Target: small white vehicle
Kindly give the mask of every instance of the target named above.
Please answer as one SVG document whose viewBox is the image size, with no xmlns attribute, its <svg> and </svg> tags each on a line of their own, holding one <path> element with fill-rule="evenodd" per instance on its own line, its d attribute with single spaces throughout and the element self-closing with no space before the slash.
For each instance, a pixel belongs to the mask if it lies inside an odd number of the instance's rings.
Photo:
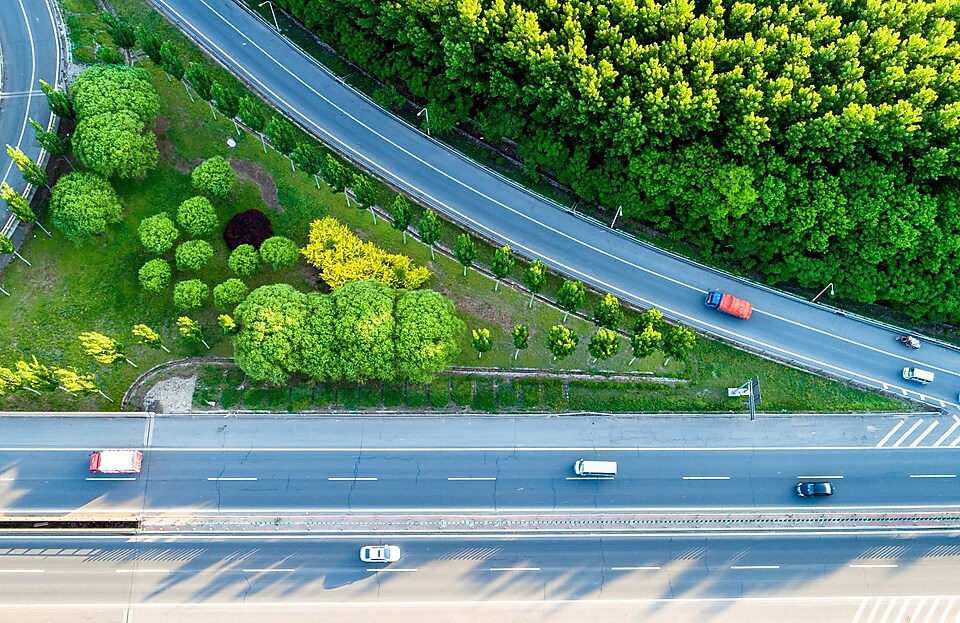
<svg viewBox="0 0 960 623">
<path fill-rule="evenodd" d="M 913 381 L 925 385 L 934 381 L 935 376 L 933 372 L 914 367 L 903 367 L 902 376 L 905 380 Z"/>
<path fill-rule="evenodd" d="M 389 545 L 380 545 L 376 546 L 365 546 L 360 549 L 359 557 L 362 562 L 369 563 L 382 563 L 395 562 L 400 559 L 400 550 L 399 546 Z"/>
<path fill-rule="evenodd" d="M 614 461 L 595 461 L 580 459 L 574 463 L 574 470 L 577 476 L 593 476 L 608 477 L 612 478 L 616 476 L 617 472 L 617 463 Z"/>
</svg>

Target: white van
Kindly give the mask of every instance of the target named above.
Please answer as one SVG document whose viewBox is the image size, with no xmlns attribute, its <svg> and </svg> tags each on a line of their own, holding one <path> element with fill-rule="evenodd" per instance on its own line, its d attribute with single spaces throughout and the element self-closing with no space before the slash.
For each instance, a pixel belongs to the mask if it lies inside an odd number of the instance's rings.
<svg viewBox="0 0 960 623">
<path fill-rule="evenodd" d="M 574 471 L 579 476 L 593 476 L 614 477 L 617 473 L 617 463 L 613 461 L 595 461 L 580 459 L 574 463 Z"/>
<path fill-rule="evenodd" d="M 905 380 L 913 381 L 925 385 L 934 381 L 935 376 L 933 372 L 913 367 L 903 367 L 902 376 Z"/>
</svg>

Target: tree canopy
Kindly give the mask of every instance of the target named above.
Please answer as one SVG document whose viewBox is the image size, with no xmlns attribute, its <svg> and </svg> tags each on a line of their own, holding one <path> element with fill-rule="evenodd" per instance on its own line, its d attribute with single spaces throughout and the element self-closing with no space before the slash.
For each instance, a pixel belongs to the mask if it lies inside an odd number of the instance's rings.
<svg viewBox="0 0 960 623">
<path fill-rule="evenodd" d="M 133 114 L 124 111 L 104 113 L 82 118 L 78 123 L 72 141 L 75 156 L 88 168 L 106 177 L 134 178 L 144 175 L 157 165 L 159 156 L 155 135 L 151 132 L 144 132 L 144 126 Z"/>
<path fill-rule="evenodd" d="M 144 69 L 122 65 L 94 65 L 81 73 L 70 87 L 70 95 L 73 101 L 73 109 L 78 120 L 84 119 L 106 113 L 126 112 L 132 115 L 145 127 L 150 127 L 160 110 L 160 99 L 150 82 L 149 75 Z"/>
<path fill-rule="evenodd" d="M 122 206 L 119 197 L 106 179 L 94 173 L 86 172 L 77 172 L 62 176 L 55 185 L 51 193 L 50 206 L 51 218 L 55 226 L 69 239 L 76 242 L 105 233 L 107 225 L 121 221 Z"/>
</svg>

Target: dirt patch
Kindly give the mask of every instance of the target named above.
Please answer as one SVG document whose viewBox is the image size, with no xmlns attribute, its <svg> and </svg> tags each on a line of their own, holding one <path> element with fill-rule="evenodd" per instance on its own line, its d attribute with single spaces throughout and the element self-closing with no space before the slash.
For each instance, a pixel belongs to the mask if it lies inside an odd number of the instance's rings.
<svg viewBox="0 0 960 623">
<path fill-rule="evenodd" d="M 265 204 L 278 213 L 285 213 L 279 202 L 277 187 L 273 176 L 256 163 L 251 161 L 235 159 L 228 160 L 232 166 L 237 177 L 248 180 L 258 187 L 261 197 Z"/>
<path fill-rule="evenodd" d="M 157 382 L 146 394 L 143 403 L 148 409 L 157 413 L 174 413 L 183 414 L 192 412 L 193 396 L 197 380 L 197 374 L 187 377 L 173 377 Z"/>
<path fill-rule="evenodd" d="M 498 326 L 508 333 L 512 331 L 513 327 L 511 320 L 511 315 L 501 307 L 482 300 L 466 296 L 461 296 L 451 297 L 450 292 L 445 292 L 444 294 L 452 299 L 457 310 L 474 316 L 488 324 Z"/>
</svg>

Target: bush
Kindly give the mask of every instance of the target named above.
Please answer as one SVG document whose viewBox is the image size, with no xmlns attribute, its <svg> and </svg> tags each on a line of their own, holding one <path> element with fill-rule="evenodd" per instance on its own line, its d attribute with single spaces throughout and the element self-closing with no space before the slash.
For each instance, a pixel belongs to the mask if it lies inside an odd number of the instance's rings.
<svg viewBox="0 0 960 623">
<path fill-rule="evenodd" d="M 259 266 L 259 255 L 256 249 L 252 246 L 248 244 L 243 244 L 234 249 L 229 257 L 228 264 L 231 270 L 241 276 L 250 276 L 256 272 Z"/>
<path fill-rule="evenodd" d="M 69 173 L 60 178 L 53 188 L 49 205 L 53 224 L 69 239 L 75 242 L 105 233 L 107 225 L 121 221 L 122 205 L 116 192 L 106 179 L 94 173 L 85 172 Z"/>
<path fill-rule="evenodd" d="M 299 250 L 296 244 L 288 238 L 281 236 L 274 236 L 265 240 L 259 248 L 260 258 L 262 262 L 275 270 L 279 270 L 284 268 L 288 268 L 294 265 L 299 255 Z"/>
<path fill-rule="evenodd" d="M 213 292 L 214 305 L 220 310 L 227 311 L 231 310 L 246 298 L 249 292 L 248 288 L 240 279 L 232 278 L 215 286 Z"/>
<path fill-rule="evenodd" d="M 191 177 L 193 186 L 197 191 L 221 198 L 228 195 L 233 186 L 235 179 L 235 174 L 229 162 L 219 155 L 205 161 L 193 170 Z"/>
<path fill-rule="evenodd" d="M 106 177 L 133 178 L 142 176 L 157 166 L 159 156 L 155 135 L 150 131 L 146 131 L 142 123 L 131 113 L 121 111 L 104 113 L 80 120 L 71 139 L 75 156 L 88 168 Z"/>
<path fill-rule="evenodd" d="M 234 216 L 227 225 L 224 232 L 224 238 L 227 246 L 231 251 L 244 244 L 252 245 L 257 250 L 264 241 L 273 236 L 273 227 L 268 217 L 259 210 L 251 209 Z"/>
<path fill-rule="evenodd" d="M 207 242 L 203 240 L 189 240 L 178 246 L 175 253 L 175 258 L 178 270 L 200 271 L 212 258 L 214 253 L 212 246 Z"/>
<path fill-rule="evenodd" d="M 69 88 L 77 118 L 82 119 L 101 114 L 121 111 L 131 113 L 144 126 L 151 125 L 159 112 L 161 106 L 160 99 L 150 81 L 149 74 L 143 69 L 120 65 L 104 65 L 89 68 L 80 74 Z"/>
<path fill-rule="evenodd" d="M 172 279 L 172 271 L 169 263 L 163 259 L 158 258 L 147 261 L 139 270 L 139 280 L 142 287 L 146 290 L 152 292 L 159 292 L 168 287 Z"/>
<path fill-rule="evenodd" d="M 198 279 L 193 279 L 180 282 L 175 286 L 173 296 L 174 305 L 182 311 L 203 307 L 206 303 L 210 293 L 208 286 Z"/>
<path fill-rule="evenodd" d="M 217 217 L 214 207 L 206 197 L 198 196 L 186 200 L 179 205 L 177 212 L 177 223 L 193 237 L 206 237 L 215 231 L 218 225 Z"/>
<path fill-rule="evenodd" d="M 179 231 L 166 213 L 161 213 L 143 219 L 138 227 L 137 232 L 143 246 L 149 251 L 158 254 L 163 254 L 171 248 L 179 236 Z"/>
</svg>

